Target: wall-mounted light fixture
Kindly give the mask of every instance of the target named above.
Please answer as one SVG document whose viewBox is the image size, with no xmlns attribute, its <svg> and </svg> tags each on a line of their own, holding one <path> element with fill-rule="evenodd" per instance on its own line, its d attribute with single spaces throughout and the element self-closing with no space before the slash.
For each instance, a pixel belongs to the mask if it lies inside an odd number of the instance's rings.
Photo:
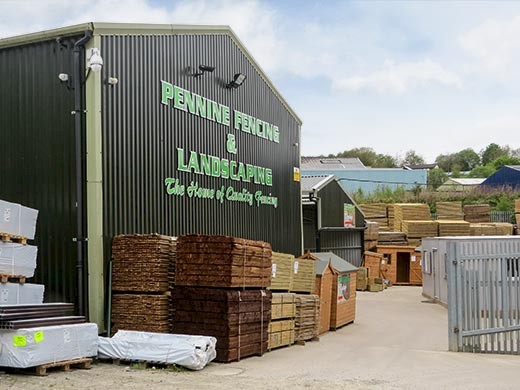
<svg viewBox="0 0 520 390">
<path fill-rule="evenodd" d="M 69 75 L 66 73 L 61 73 L 58 75 L 58 79 L 62 82 L 64 83 L 69 81 Z"/>
<path fill-rule="evenodd" d="M 100 54 L 100 50 L 97 48 L 87 49 L 87 67 L 95 73 L 100 72 L 103 66 L 103 60 Z"/>
<path fill-rule="evenodd" d="M 194 77 L 198 77 L 202 76 L 205 72 L 212 72 L 216 69 L 215 68 L 214 66 L 204 65 L 199 65 L 199 71 L 201 72 L 195 73 L 193 75 Z"/>
<path fill-rule="evenodd" d="M 247 76 L 241 73 L 237 73 L 234 77 L 226 86 L 228 88 L 237 88 L 241 86 L 244 82 Z"/>
</svg>

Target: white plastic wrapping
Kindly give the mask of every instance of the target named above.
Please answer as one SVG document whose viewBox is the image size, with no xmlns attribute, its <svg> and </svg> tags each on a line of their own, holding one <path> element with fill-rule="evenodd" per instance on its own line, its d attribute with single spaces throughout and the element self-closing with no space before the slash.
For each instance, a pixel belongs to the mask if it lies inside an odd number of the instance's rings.
<svg viewBox="0 0 520 390">
<path fill-rule="evenodd" d="M 99 337 L 99 358 L 121 359 L 121 360 L 154 362 L 166 364 L 174 364 L 194 370 L 201 370 L 211 361 L 216 358 L 216 339 L 213 337 L 155 333 L 119 330 L 112 338 Z"/>
<path fill-rule="evenodd" d="M 34 239 L 36 229 L 36 225 L 38 213 L 38 210 L 26 207 L 18 204 L 0 200 L 0 232 L 16 235 L 20 235 L 29 239 Z"/>
<path fill-rule="evenodd" d="M 22 275 L 28 277 L 33 277 L 36 266 L 37 252 L 38 250 L 36 246 L 24 245 L 19 243 L 5 242 L 0 242 L 0 273 L 14 275 Z"/>
<path fill-rule="evenodd" d="M 43 327 L 39 327 L 15 330 L 0 330 L 0 366 L 19 368 L 24 368 L 74 359 L 97 356 L 98 346 L 98 332 L 97 325 L 93 323 L 65 325 Z"/>
<path fill-rule="evenodd" d="M 45 287 L 44 285 L 27 283 L 23 284 L 11 283 L 6 283 L 4 284 L 0 284 L 0 305 L 30 304 L 39 304 L 43 303 Z"/>
</svg>

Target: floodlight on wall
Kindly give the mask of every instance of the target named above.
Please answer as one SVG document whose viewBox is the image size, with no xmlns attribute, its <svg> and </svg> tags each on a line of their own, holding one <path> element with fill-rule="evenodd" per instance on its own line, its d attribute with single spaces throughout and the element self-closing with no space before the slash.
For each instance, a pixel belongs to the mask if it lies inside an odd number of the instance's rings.
<svg viewBox="0 0 520 390">
<path fill-rule="evenodd" d="M 103 60 L 100 54 L 100 50 L 97 48 L 94 48 L 87 50 L 87 67 L 95 73 L 100 72 L 103 66 Z"/>
<path fill-rule="evenodd" d="M 69 75 L 66 73 L 61 73 L 58 75 L 58 79 L 62 82 L 68 82 L 69 80 Z"/>
<path fill-rule="evenodd" d="M 244 82 L 247 76 L 241 73 L 237 73 L 234 77 L 226 86 L 228 88 L 235 88 L 235 89 L 241 86 Z"/>
<path fill-rule="evenodd" d="M 216 69 L 215 68 L 214 66 L 206 65 L 202 65 L 202 64 L 198 66 L 200 72 L 193 74 L 194 77 L 198 77 L 202 76 L 205 72 L 212 72 Z"/>
</svg>

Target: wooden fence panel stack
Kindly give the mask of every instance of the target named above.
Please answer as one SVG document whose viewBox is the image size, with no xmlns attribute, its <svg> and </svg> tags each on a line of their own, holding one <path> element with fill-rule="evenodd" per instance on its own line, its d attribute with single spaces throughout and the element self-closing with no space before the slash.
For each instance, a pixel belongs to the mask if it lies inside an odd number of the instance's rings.
<svg viewBox="0 0 520 390">
<path fill-rule="evenodd" d="M 403 221 L 431 221 L 431 216 L 429 206 L 425 204 L 417 203 L 402 203 L 400 204 L 395 204 L 394 207 L 395 218 L 394 222 L 395 226 L 395 230 L 402 231 L 402 225 Z"/>
<path fill-rule="evenodd" d="M 366 221 L 366 228 L 364 232 L 365 250 L 369 250 L 377 246 L 377 242 L 379 234 L 379 224 L 375 222 Z"/>
<path fill-rule="evenodd" d="M 268 349 L 268 329 L 271 316 L 272 292 L 264 289 L 270 286 L 272 269 L 271 246 L 267 243 L 223 236 L 187 235 L 178 238 L 175 283 L 173 298 L 174 314 L 173 333 L 206 335 L 217 338 L 217 354 L 216 361 L 225 362 L 235 361 L 250 355 L 261 355 Z"/>
<path fill-rule="evenodd" d="M 362 211 L 364 215 L 366 220 L 373 222 L 377 222 L 382 230 L 388 230 L 387 204 L 383 203 L 371 203 L 367 204 L 362 204 L 358 205 Z"/>
<path fill-rule="evenodd" d="M 390 231 L 395 231 L 395 211 L 394 204 L 387 204 L 387 208 L 388 226 Z"/>
<path fill-rule="evenodd" d="M 430 237 L 436 237 L 438 234 L 438 226 L 437 221 L 432 221 L 406 220 L 401 223 L 402 231 L 406 233 L 408 240 L 409 245 L 416 246 L 420 245 L 423 238 Z"/>
<path fill-rule="evenodd" d="M 294 260 L 293 268 L 292 283 L 290 291 L 297 293 L 310 293 L 314 290 L 315 286 L 315 279 L 316 275 L 315 270 L 315 260 L 310 259 L 305 257 L 309 255 L 305 255 Z"/>
<path fill-rule="evenodd" d="M 156 234 L 148 234 L 144 235 L 133 234 L 115 236 L 112 245 L 112 318 L 113 325 L 112 332 L 120 329 L 127 330 L 158 332 L 169 332 L 171 327 L 170 320 L 170 284 L 175 266 L 175 238 Z"/>
<path fill-rule="evenodd" d="M 270 290 L 283 291 L 289 291 L 291 288 L 293 276 L 293 268 L 295 259 L 294 255 L 287 254 L 275 252 L 272 252 L 272 266 L 271 285 L 269 288 Z"/>
<path fill-rule="evenodd" d="M 464 218 L 467 222 L 474 223 L 489 223 L 490 219 L 491 207 L 487 204 L 477 204 L 473 205 L 464 205 Z"/>
<path fill-rule="evenodd" d="M 317 295 L 311 295 L 297 294 L 295 298 L 296 300 L 295 334 L 295 341 L 303 341 L 310 340 L 318 336 L 320 315 L 320 297 Z"/>
<path fill-rule="evenodd" d="M 449 202 L 436 202 L 436 209 L 437 219 L 442 220 L 464 220 L 464 215 L 462 209 L 462 201 L 451 201 Z"/>
<path fill-rule="evenodd" d="M 516 223 L 519 227 L 520 225 L 520 199 L 516 199 L 515 202 L 515 211 Z"/>
<path fill-rule="evenodd" d="M 295 340 L 295 327 L 296 305 L 295 294 L 289 293 L 273 293 L 272 297 L 271 318 L 268 332 L 269 342 L 268 346 L 269 350 L 280 347 L 294 344 Z"/>
<path fill-rule="evenodd" d="M 439 231 L 438 236 L 442 237 L 451 236 L 470 236 L 470 223 L 465 221 L 449 220 L 438 220 L 438 227 Z"/>
<path fill-rule="evenodd" d="M 470 223 L 470 236 L 490 236 L 513 235 L 513 225 L 508 223 Z"/>
<path fill-rule="evenodd" d="M 406 233 L 402 232 L 379 232 L 377 241 L 378 245 L 404 245 L 404 246 L 408 245 L 408 242 Z"/>
</svg>

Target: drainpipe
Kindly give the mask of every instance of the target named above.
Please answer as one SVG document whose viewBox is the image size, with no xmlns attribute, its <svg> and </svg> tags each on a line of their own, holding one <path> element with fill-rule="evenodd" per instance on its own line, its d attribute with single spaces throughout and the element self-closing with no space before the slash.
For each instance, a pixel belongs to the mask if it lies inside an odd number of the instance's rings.
<svg viewBox="0 0 520 390">
<path fill-rule="evenodd" d="M 83 98 L 84 70 L 82 61 L 85 45 L 92 37 L 92 31 L 85 31 L 84 36 L 75 42 L 73 50 L 73 59 L 74 75 L 73 79 L 74 97 L 74 110 L 72 113 L 75 117 L 75 134 L 76 196 L 77 228 L 75 241 L 77 246 L 77 259 L 76 263 L 77 275 L 78 305 L 78 314 L 85 317 L 84 290 L 84 243 L 86 240 L 83 227 L 84 223 L 83 216 L 84 207 L 83 198 L 83 159 L 82 126 L 85 112 L 82 102 Z"/>
<path fill-rule="evenodd" d="M 315 203 L 316 207 L 316 251 L 319 252 L 321 251 L 321 242 L 320 231 L 322 227 L 322 223 L 321 202 L 321 198 L 316 196 L 315 197 L 314 191 L 309 193 L 309 201 Z"/>
</svg>

